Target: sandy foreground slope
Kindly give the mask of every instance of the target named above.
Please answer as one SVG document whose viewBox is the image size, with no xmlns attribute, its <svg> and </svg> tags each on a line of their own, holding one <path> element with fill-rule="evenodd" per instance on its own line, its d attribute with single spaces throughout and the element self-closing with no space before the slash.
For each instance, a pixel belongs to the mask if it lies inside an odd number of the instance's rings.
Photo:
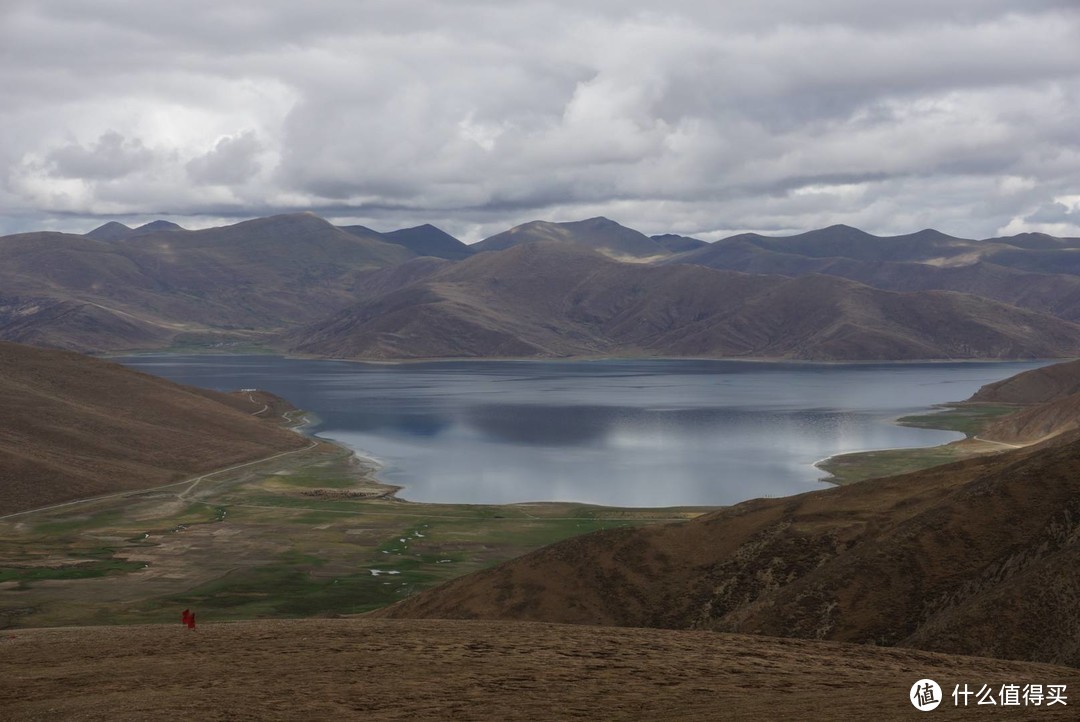
<svg viewBox="0 0 1080 722">
<path fill-rule="evenodd" d="M 201 624 L 195 632 L 176 626 L 94 627 L 4 631 L 0 639 L 0 716 L 5 720 L 133 720 L 174 718 L 198 720 L 349 719 L 379 720 L 512 719 L 777 719 L 882 720 L 923 718 L 907 699 L 912 683 L 927 676 L 944 688 L 945 701 L 929 718 L 1027 718 L 1045 720 L 1074 718 L 1080 699 L 1080 669 L 845 644 L 691 631 L 592 627 L 512 622 L 337 619 Z M 951 694 L 957 683 L 977 690 L 983 685 L 1063 684 L 1079 698 L 1068 706 L 992 708 L 985 706 L 954 707 Z"/>
</svg>

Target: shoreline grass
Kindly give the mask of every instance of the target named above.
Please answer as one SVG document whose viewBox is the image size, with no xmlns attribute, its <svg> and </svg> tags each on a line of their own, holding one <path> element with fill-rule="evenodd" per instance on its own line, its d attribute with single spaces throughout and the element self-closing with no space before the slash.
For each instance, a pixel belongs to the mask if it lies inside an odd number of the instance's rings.
<svg viewBox="0 0 1080 722">
<path fill-rule="evenodd" d="M 602 529 L 686 520 L 711 509 L 692 507 L 652 508 L 604 507 L 565 502 L 496 505 L 420 503 L 397 499 L 349 450 L 322 439 L 315 448 L 204 479 L 189 495 L 181 496 L 187 485 L 158 488 L 66 507 L 38 510 L 0 521 L 0 628 L 175 622 L 181 609 L 191 607 L 205 621 L 347 615 L 364 612 L 395 602 L 404 596 L 572 536 Z"/>
<path fill-rule="evenodd" d="M 939 405 L 937 411 L 901 417 L 894 423 L 918 428 L 948 430 L 966 434 L 964 439 L 937 446 L 875 450 L 834 455 L 816 463 L 816 467 L 827 474 L 820 480 L 837 485 L 845 485 L 873 478 L 912 472 L 1001 450 L 999 446 L 980 441 L 976 438 L 989 424 L 1006 415 L 1013 413 L 1023 407 L 1013 405 L 958 402 Z"/>
</svg>

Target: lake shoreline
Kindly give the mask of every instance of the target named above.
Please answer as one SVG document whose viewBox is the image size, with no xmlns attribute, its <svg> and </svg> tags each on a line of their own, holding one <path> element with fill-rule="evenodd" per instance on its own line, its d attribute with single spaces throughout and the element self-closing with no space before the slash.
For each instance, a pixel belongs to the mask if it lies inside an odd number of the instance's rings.
<svg viewBox="0 0 1080 722">
<path fill-rule="evenodd" d="M 997 362 L 952 364 L 772 362 L 708 359 L 533 360 L 383 364 L 356 362 L 347 366 L 325 360 L 263 355 L 156 354 L 127 357 L 128 365 L 172 380 L 210 388 L 259 387 L 277 394 L 325 420 L 308 431 L 353 453 L 382 491 L 400 500 L 418 503 L 515 504 L 571 502 L 601 506 L 636 507 L 727 506 L 749 498 L 790 496 L 837 483 L 823 466 L 835 457 L 865 450 L 929 448 L 963 438 L 946 427 L 919 428 L 897 423 L 904 415 L 925 413 L 944 400 L 968 396 L 984 384 L 1039 364 L 1031 361 L 1004 368 Z"/>
<path fill-rule="evenodd" d="M 818 365 L 825 366 L 961 364 L 1059 363 L 1078 359 L 1072 357 L 1054 358 L 1033 358 L 1029 357 L 1007 358 L 958 358 L 821 360 L 778 357 L 748 357 L 613 355 L 584 355 L 549 357 L 530 357 L 512 356 L 395 358 L 377 359 L 326 356 L 291 352 L 269 348 L 264 351 L 245 350 L 236 351 L 208 349 L 153 349 L 137 351 L 121 351 L 92 354 L 96 357 L 106 359 L 133 357 L 205 356 L 212 357 L 272 357 L 297 360 L 342 362 L 380 366 L 455 363 L 463 362 L 474 363 L 490 362 L 505 363 L 575 363 L 637 361 L 740 362 L 762 364 Z"/>
</svg>

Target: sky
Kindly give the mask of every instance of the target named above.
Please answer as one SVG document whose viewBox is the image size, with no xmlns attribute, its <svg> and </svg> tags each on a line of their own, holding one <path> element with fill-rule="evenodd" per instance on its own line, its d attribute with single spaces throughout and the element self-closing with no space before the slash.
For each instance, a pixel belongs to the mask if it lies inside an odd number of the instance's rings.
<svg viewBox="0 0 1080 722">
<path fill-rule="evenodd" d="M 1031 231 L 1080 237 L 1080 0 L 728 0 L 721 2 L 610 0 L 318 0 L 169 0 L 2 0 L 0 15 L 0 234 L 46 229 L 85 232 L 111 219 L 136 224 L 162 217 L 193 229 L 284 212 L 311 211 L 338 224 L 360 223 L 382 231 L 430 222 L 470 243 L 529 220 L 570 221 L 601 215 L 650 234 L 679 233 L 711 240 L 747 230 L 777 235 L 843 223 L 886 236 L 931 227 L 969 239 Z"/>
</svg>

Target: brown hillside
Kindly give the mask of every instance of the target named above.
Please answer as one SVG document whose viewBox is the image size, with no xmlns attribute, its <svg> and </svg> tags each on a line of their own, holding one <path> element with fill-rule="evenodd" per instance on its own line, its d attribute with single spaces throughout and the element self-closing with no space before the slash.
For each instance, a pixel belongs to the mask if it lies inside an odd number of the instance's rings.
<svg viewBox="0 0 1080 722">
<path fill-rule="evenodd" d="M 670 251 L 662 243 L 639 232 L 602 217 L 598 217 L 580 221 L 559 223 L 543 221 L 534 221 L 520 225 L 470 246 L 474 252 L 497 251 L 524 244 L 548 242 L 561 242 L 580 248 L 593 250 L 617 258 L 655 259 L 669 255 Z"/>
<path fill-rule="evenodd" d="M 354 301 L 353 293 L 367 272 L 407 261 L 415 255 L 400 245 L 350 234 L 311 214 L 300 213 L 253 220 L 222 227 L 189 232 L 171 225 L 149 224 L 124 235 L 109 227 L 100 233 L 111 240 L 62 233 L 32 233 L 0 237 L 0 285 L 5 297 L 0 306 L 18 304 L 18 317 L 0 311 L 0 338 L 85 351 L 112 350 L 168 346 L 179 334 L 263 334 L 302 322 L 310 322 Z"/>
<path fill-rule="evenodd" d="M 648 236 L 603 217 L 568 223 L 529 222 L 468 247 L 431 225 L 380 233 L 358 226 L 339 228 L 309 213 L 294 213 L 192 232 L 160 220 L 133 229 L 111 222 L 83 236 L 46 232 L 0 237 L 0 339 L 94 352 L 213 343 L 274 343 L 283 334 L 306 353 L 365 358 L 514 355 L 556 356 L 600 354 L 722 355 L 819 359 L 883 359 L 1055 356 L 1078 353 L 1075 326 L 1048 327 L 1043 315 L 1080 322 L 1080 273 L 1076 240 L 1032 234 L 980 241 L 955 238 L 930 230 L 884 239 L 841 225 L 784 238 L 745 234 L 709 244 L 680 236 Z M 867 298 L 860 290 L 855 304 L 808 296 L 825 288 L 816 282 L 782 295 L 793 308 L 772 307 L 723 287 L 742 283 L 730 277 L 623 271 L 588 277 L 593 262 L 575 270 L 582 250 L 640 265 L 693 264 L 731 271 L 795 277 L 824 274 L 903 294 L 944 291 L 972 294 L 1037 313 L 1026 317 L 1005 306 L 958 307 L 959 301 L 934 300 L 944 313 L 904 310 L 898 323 L 882 297 Z M 562 265 L 543 279 L 566 290 L 566 280 L 578 278 L 574 298 L 531 290 L 514 299 L 529 269 L 494 262 L 486 279 L 475 275 L 484 265 L 472 263 L 479 251 L 508 251 L 545 242 L 563 247 Z M 409 264 L 418 254 L 459 262 L 473 278 L 455 278 L 422 294 L 407 288 L 417 277 L 391 288 L 379 270 Z M 384 317 L 357 319 L 348 306 L 399 290 L 410 292 L 380 305 Z M 805 307 L 820 320 L 814 328 L 790 321 Z M 633 333 L 635 310 L 646 314 L 647 333 Z M 909 324 L 945 320 L 942 332 Z M 484 291 L 496 305 L 481 305 L 471 294 Z M 741 312 L 746 301 L 756 304 L 757 316 Z M 547 304 L 547 317 L 531 308 L 540 300 Z M 757 277 L 762 294 L 776 282 Z M 831 293 L 847 294 L 854 286 L 836 285 Z"/>
<path fill-rule="evenodd" d="M 439 357 L 619 355 L 765 357 L 828 360 L 1055 357 L 1080 352 L 1080 326 L 969 295 L 937 292 L 893 294 L 839 278 L 817 275 L 795 278 L 741 274 L 688 265 L 658 266 L 617 262 L 563 243 L 528 243 L 447 265 L 362 302 L 289 336 L 294 351 L 342 358 L 422 358 Z"/>
<path fill-rule="evenodd" d="M 1034 369 L 982 387 L 968 400 L 974 402 L 1032 404 L 1054 401 L 1070 394 L 1080 393 L 1080 361 L 1073 361 Z"/>
<path fill-rule="evenodd" d="M 0 299 L 0 328 L 4 339 L 15 343 L 88 352 L 98 352 L 147 349 L 161 346 L 177 331 L 164 324 L 154 322 L 94 303 L 46 298 L 14 298 Z"/>
<path fill-rule="evenodd" d="M 973 294 L 1073 321 L 1080 320 L 1080 281 L 1071 262 L 1076 244 L 1072 240 L 1032 234 L 978 241 L 959 239 L 932 231 L 892 237 L 879 237 L 845 226 L 835 226 L 789 237 L 768 237 L 755 234 L 740 234 L 662 260 L 666 263 L 691 263 L 719 269 L 753 273 L 799 276 L 815 273 L 842 277 L 885 290 L 908 292 L 913 291 L 942 290 Z M 1057 265 L 1033 258 L 1049 251 L 1070 261 Z M 1016 260 L 1020 267 L 1007 266 Z"/>
<path fill-rule="evenodd" d="M 997 420 L 980 433 L 980 438 L 1015 444 L 1029 444 L 1045 440 L 1080 427 L 1080 362 L 1073 361 L 1035 369 L 983 387 L 972 397 L 972 401 L 1002 402 L 1024 404 L 1028 407 Z"/>
<path fill-rule="evenodd" d="M 842 259 L 876 262 L 919 263 L 942 267 L 959 267 L 983 260 L 1001 266 L 1040 273 L 1076 275 L 1079 268 L 1074 250 L 1080 246 L 1080 239 L 1058 238 L 1041 234 L 1025 234 L 981 240 L 958 238 L 930 229 L 897 236 L 876 236 L 846 225 L 835 225 L 791 236 L 771 237 L 753 233 L 741 234 L 717 241 L 686 256 L 694 262 L 709 265 L 721 261 L 733 245 L 744 250 L 749 247 L 788 257 L 789 261 L 794 258 L 831 260 Z"/>
<path fill-rule="evenodd" d="M 1000 419 L 991 424 L 979 434 L 979 438 L 988 440 L 1020 445 L 1043 441 L 1080 427 L 1080 393 L 1020 410 Z"/>
<path fill-rule="evenodd" d="M 1080 666 L 1080 440 L 1045 448 L 1027 449 L 788 498 L 752 500 L 686 523 L 597 533 L 555 544 L 489 570 L 464 577 L 375 613 L 380 617 L 509 619 L 650 627 L 695 628 L 897 646 Z"/>
<path fill-rule="evenodd" d="M 905 650 L 701 632 L 561 626 L 544 624 L 443 621 L 399 622 L 349 619 L 200 624 L 193 633 L 179 625 L 21 630 L 0 636 L 0 697 L 5 721 L 75 719 L 116 721 L 173 718 L 208 720 L 722 720 L 908 720 L 920 714 L 907 699 L 912 684 L 923 677 L 940 683 L 945 699 L 932 716 L 947 719 L 983 719 L 986 707 L 954 708 L 952 692 L 956 685 L 992 685 L 995 695 L 1003 684 L 1065 685 L 1069 704 L 998 710 L 1005 718 L 1072 719 L 1080 676 L 1075 669 Z"/>
<path fill-rule="evenodd" d="M 928 263 L 883 261 L 843 258 L 814 257 L 766 250 L 737 238 L 715 243 L 695 253 L 681 254 L 665 261 L 669 263 L 691 263 L 719 269 L 753 273 L 799 276 L 815 273 L 846 278 L 880 289 L 904 292 L 938 290 L 968 293 L 1073 321 L 1080 321 L 1080 276 L 1023 271 L 984 262 L 966 263 L 959 265 L 933 265 Z"/>
<path fill-rule="evenodd" d="M 150 487 L 279 452 L 303 447 L 306 442 L 298 435 L 252 415 L 268 403 L 268 398 L 245 400 L 185 387 L 113 364 L 75 354 L 0 342 L 0 395 L 5 401 L 0 421 L 0 515 L 105 493 Z"/>
</svg>

